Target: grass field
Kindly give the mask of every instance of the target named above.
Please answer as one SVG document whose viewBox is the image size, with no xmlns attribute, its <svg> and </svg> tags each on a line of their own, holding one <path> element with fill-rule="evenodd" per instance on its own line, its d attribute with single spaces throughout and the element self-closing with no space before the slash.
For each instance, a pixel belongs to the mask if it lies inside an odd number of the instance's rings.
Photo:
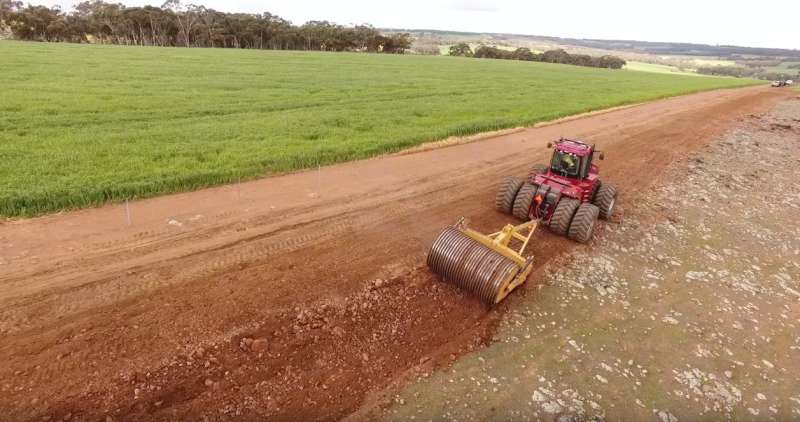
<svg viewBox="0 0 800 422">
<path fill-rule="evenodd" d="M 162 193 L 193 189 L 275 173 L 372 156 L 451 136 L 524 125 L 587 111 L 707 89 L 747 85 L 749 81 L 638 72 L 626 72 L 526 62 L 438 57 L 98 46 L 0 41 L 3 85 L 0 106 L 0 216 L 27 216 Z"/>
<path fill-rule="evenodd" d="M 697 67 L 708 66 L 736 66 L 736 61 L 732 60 L 719 59 L 711 58 L 692 58 L 692 60 Z"/>
<path fill-rule="evenodd" d="M 706 76 L 693 72 L 685 71 L 681 71 L 678 67 L 666 65 L 647 63 L 644 62 L 628 61 L 624 68 L 627 70 L 660 73 L 674 74 L 694 76 Z"/>
<path fill-rule="evenodd" d="M 800 65 L 800 62 L 794 62 L 790 61 L 788 62 L 782 62 L 780 65 L 776 66 L 767 67 L 766 70 L 770 72 L 781 73 L 785 73 L 791 75 L 800 74 L 800 68 L 794 67 L 789 66 L 796 66 Z"/>
</svg>

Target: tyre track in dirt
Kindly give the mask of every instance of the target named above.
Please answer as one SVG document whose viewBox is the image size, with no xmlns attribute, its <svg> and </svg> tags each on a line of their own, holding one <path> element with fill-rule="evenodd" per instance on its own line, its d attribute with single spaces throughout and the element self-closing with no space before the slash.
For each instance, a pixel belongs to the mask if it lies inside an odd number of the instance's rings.
<svg viewBox="0 0 800 422">
<path fill-rule="evenodd" d="M 787 93 L 755 88 L 705 93 L 671 99 L 453 147 L 324 168 L 320 173 L 301 173 L 134 203 L 134 227 L 121 225 L 118 205 L 0 225 L 0 287 L 0 355 L 3 359 L 0 409 L 15 420 L 70 417 L 91 420 L 108 416 L 123 420 L 217 417 L 224 413 L 242 418 L 335 419 L 354 411 L 366 396 L 402 378 L 407 371 L 426 370 L 487 341 L 498 318 L 514 301 L 514 297 L 490 313 L 474 300 L 435 280 L 424 266 L 425 252 L 440 229 L 465 214 L 479 230 L 493 230 L 508 221 L 492 210 L 494 187 L 505 174 L 526 174 L 529 164 L 548 159 L 544 144 L 558 135 L 580 136 L 597 143 L 607 154 L 600 176 L 617 184 L 622 192 L 621 210 L 651 185 L 639 180 L 641 173 L 654 182 L 659 168 L 695 149 L 738 118 L 763 111 Z M 576 245 L 543 232 L 531 249 L 540 264 Z M 242 339 L 264 339 L 268 346 L 255 352 Z M 521 295 L 535 291 L 536 272 Z"/>
</svg>

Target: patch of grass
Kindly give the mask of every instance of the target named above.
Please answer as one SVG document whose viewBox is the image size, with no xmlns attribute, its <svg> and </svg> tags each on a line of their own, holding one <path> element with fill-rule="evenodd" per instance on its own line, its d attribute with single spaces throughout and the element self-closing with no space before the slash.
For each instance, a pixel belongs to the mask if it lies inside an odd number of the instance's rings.
<svg viewBox="0 0 800 422">
<path fill-rule="evenodd" d="M 705 66 L 737 66 L 736 62 L 733 60 L 718 59 L 710 58 L 694 58 L 692 60 L 696 66 L 700 67 Z"/>
<path fill-rule="evenodd" d="M 782 62 L 780 65 L 768 67 L 764 69 L 769 72 L 780 73 L 784 73 L 792 75 L 800 74 L 800 68 L 796 67 L 791 67 L 800 65 L 800 62 L 789 62 Z"/>
<path fill-rule="evenodd" d="M 617 71 L 527 62 L 440 57 L 203 49 L 184 49 L 33 43 L 0 41 L 3 81 L 0 108 L 0 216 L 27 216 L 170 192 L 183 191 L 271 174 L 373 156 L 452 136 L 531 124 L 578 113 L 702 90 L 747 85 L 750 81 Z"/>
<path fill-rule="evenodd" d="M 648 72 L 674 74 L 694 76 L 706 76 L 694 72 L 684 71 L 674 66 L 673 66 L 632 61 L 628 61 L 624 68 L 627 70 Z"/>
</svg>

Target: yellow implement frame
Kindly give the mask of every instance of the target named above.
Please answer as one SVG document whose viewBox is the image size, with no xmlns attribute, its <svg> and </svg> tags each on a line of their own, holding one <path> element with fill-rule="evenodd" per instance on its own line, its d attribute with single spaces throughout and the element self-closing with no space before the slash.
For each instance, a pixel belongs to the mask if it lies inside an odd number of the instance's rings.
<svg viewBox="0 0 800 422">
<path fill-rule="evenodd" d="M 474 240 L 493 250 L 516 263 L 520 269 L 515 278 L 500 289 L 495 299 L 495 303 L 499 303 L 512 291 L 517 287 L 526 281 L 532 270 L 532 265 L 533 257 L 525 258 L 523 254 L 533 234 L 537 228 L 540 220 L 533 220 L 517 226 L 507 224 L 503 229 L 498 232 L 487 235 L 478 232 L 467 227 L 463 217 L 457 224 L 457 228 L 463 233 Z M 513 239 L 521 243 L 518 249 L 514 249 L 510 245 Z"/>
</svg>

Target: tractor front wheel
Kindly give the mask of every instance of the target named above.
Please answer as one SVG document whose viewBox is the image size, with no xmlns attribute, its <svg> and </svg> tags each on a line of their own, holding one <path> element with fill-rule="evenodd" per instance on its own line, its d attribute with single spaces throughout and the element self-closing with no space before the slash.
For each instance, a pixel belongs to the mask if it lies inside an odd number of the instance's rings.
<svg viewBox="0 0 800 422">
<path fill-rule="evenodd" d="M 530 220 L 529 216 L 531 204 L 538 188 L 538 186 L 526 182 L 519 191 L 515 200 L 513 208 L 513 215 L 523 221 L 528 221 Z"/>
<path fill-rule="evenodd" d="M 562 198 L 557 205 L 550 220 L 550 230 L 559 235 L 566 235 L 572 222 L 574 216 L 580 205 L 580 201 L 570 198 Z"/>
<path fill-rule="evenodd" d="M 569 228 L 568 237 L 573 240 L 582 243 L 587 243 L 591 239 L 597 219 L 600 213 L 600 209 L 596 206 L 590 203 L 582 203 L 578 209 Z"/>
<path fill-rule="evenodd" d="M 617 193 L 616 188 L 612 185 L 602 184 L 596 193 L 593 202 L 599 209 L 600 218 L 607 220 L 610 218 L 613 213 L 617 197 Z"/>
<path fill-rule="evenodd" d="M 496 202 L 495 200 L 496 209 L 504 213 L 509 214 L 512 212 L 515 199 L 520 189 L 523 185 L 523 181 L 516 177 L 507 177 L 501 184 L 496 195 Z"/>
</svg>

